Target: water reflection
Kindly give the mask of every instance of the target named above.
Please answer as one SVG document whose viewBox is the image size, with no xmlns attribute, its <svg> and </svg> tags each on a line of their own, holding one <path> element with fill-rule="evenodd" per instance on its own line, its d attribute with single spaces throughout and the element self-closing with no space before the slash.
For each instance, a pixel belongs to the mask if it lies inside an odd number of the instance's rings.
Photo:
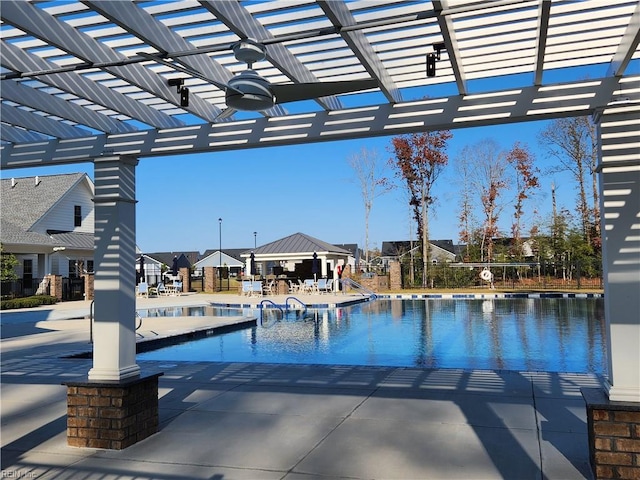
<svg viewBox="0 0 640 480">
<path fill-rule="evenodd" d="M 606 373 L 603 299 L 560 299 L 495 299 L 491 300 L 453 299 L 380 300 L 344 308 L 283 313 L 274 311 L 268 314 L 280 316 L 266 320 L 267 328 L 258 327 L 192 342 L 186 347 L 179 345 L 141 355 L 141 359 L 224 361 L 410 366 L 453 368 L 557 371 Z"/>
</svg>

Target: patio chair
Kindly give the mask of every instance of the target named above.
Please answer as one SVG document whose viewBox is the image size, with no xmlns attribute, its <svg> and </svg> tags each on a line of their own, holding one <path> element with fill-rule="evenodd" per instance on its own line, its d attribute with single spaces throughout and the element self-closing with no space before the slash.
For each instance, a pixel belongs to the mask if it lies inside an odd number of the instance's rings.
<svg viewBox="0 0 640 480">
<path fill-rule="evenodd" d="M 288 282 L 289 284 L 289 293 L 291 294 L 296 293 L 300 291 L 299 286 L 292 282 L 294 281 L 289 280 Z"/>
<path fill-rule="evenodd" d="M 254 281 L 252 282 L 251 295 L 259 296 L 262 296 L 263 292 L 262 282 L 260 281 Z"/>
<path fill-rule="evenodd" d="M 176 281 L 173 283 L 174 289 L 174 294 L 179 295 L 183 292 L 183 285 L 182 281 Z"/>
<path fill-rule="evenodd" d="M 250 296 L 252 292 L 252 289 L 253 285 L 251 281 L 247 280 L 243 280 L 242 283 L 242 295 L 245 296 Z"/>
<path fill-rule="evenodd" d="M 142 282 L 138 284 L 137 289 L 137 296 L 143 297 L 147 297 L 148 299 L 149 293 L 149 288 L 147 283 L 146 282 Z"/>
<path fill-rule="evenodd" d="M 333 292 L 333 288 L 334 280 L 332 279 L 328 279 L 326 285 L 326 290 L 325 288 L 326 293 L 331 293 Z"/>
<path fill-rule="evenodd" d="M 323 293 L 327 293 L 327 279 L 322 278 L 318 280 L 316 287 L 317 291 L 322 294 Z"/>
<path fill-rule="evenodd" d="M 156 288 L 156 292 L 158 296 L 168 296 L 168 292 L 166 288 L 165 287 L 163 282 L 159 282 Z"/>
<path fill-rule="evenodd" d="M 270 280 L 265 284 L 263 292 L 266 295 L 274 295 L 278 292 L 276 292 L 275 280 Z"/>
<path fill-rule="evenodd" d="M 304 282 L 304 293 L 313 293 L 317 291 L 316 282 L 312 279 L 306 279 Z"/>
</svg>

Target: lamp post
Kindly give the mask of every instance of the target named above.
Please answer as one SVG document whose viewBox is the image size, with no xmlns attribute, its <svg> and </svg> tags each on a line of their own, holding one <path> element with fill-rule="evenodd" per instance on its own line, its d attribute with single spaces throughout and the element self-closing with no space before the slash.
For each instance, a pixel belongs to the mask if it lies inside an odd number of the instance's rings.
<svg viewBox="0 0 640 480">
<path fill-rule="evenodd" d="M 257 245 L 257 232 L 255 231 L 253 232 L 254 238 L 254 251 Z"/>
<path fill-rule="evenodd" d="M 221 239 L 222 235 L 221 234 L 222 218 L 218 218 L 219 226 L 219 263 L 218 267 L 219 277 L 219 286 L 218 291 L 222 291 L 222 277 L 221 262 L 222 258 Z"/>
</svg>

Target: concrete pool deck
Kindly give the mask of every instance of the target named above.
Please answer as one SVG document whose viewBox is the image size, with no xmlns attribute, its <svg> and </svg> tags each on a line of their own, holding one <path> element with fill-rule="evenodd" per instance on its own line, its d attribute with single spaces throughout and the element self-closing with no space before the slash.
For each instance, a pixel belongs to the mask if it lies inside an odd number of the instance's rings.
<svg viewBox="0 0 640 480">
<path fill-rule="evenodd" d="M 86 376 L 92 360 L 62 357 L 90 349 L 87 319 L 90 302 L 68 302 L 57 305 L 2 313 L 2 386 L 0 393 L 2 416 L 2 475 L 6 478 L 70 479 L 287 479 L 571 479 L 592 478 L 589 463 L 585 405 L 579 388 L 601 386 L 596 375 L 527 372 L 379 367 L 191 362 L 141 361 L 144 372 L 165 372 L 159 379 L 160 432 L 126 449 L 117 451 L 68 447 L 66 441 L 66 389 L 61 382 Z M 148 338 L 222 325 L 239 319 L 234 317 L 145 318 L 139 332 Z M 137 299 L 137 309 L 246 302 L 239 295 L 197 295 Z M 334 296 L 314 296 L 329 304 Z M 335 302 L 352 298 L 336 295 Z"/>
</svg>

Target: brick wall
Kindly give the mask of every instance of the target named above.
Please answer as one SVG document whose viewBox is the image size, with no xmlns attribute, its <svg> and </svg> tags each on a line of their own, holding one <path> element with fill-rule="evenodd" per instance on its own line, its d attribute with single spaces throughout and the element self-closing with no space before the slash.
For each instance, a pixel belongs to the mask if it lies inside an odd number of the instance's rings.
<svg viewBox="0 0 640 480">
<path fill-rule="evenodd" d="M 84 278 L 85 300 L 92 300 L 95 298 L 94 283 L 94 273 L 88 273 L 84 275 Z"/>
<path fill-rule="evenodd" d="M 583 389 L 582 393 L 587 405 L 587 415 L 589 439 L 589 449 L 591 465 L 596 479 L 640 479 L 640 403 L 624 402 L 609 402 L 603 390 L 593 389 Z"/>
<path fill-rule="evenodd" d="M 158 379 L 160 373 L 116 384 L 95 382 L 64 382 L 67 386 L 67 441 L 69 446 L 121 450 L 157 432 L 158 426 Z"/>
</svg>

